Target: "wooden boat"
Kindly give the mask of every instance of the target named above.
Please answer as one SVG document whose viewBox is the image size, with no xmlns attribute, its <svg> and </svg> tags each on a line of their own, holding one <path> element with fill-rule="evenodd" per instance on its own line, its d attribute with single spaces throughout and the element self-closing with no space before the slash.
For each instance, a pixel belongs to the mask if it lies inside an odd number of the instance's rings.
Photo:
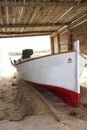
<svg viewBox="0 0 87 130">
<path fill-rule="evenodd" d="M 12 61 L 12 63 L 16 68 L 18 72 L 22 77 L 25 81 L 27 81 L 32 84 L 35 85 L 46 88 L 50 89 L 50 90 L 65 102 L 74 107 L 78 106 L 78 104 L 80 100 L 80 81 L 79 81 L 82 70 L 84 65 L 85 65 L 85 60 L 81 57 L 80 59 L 79 51 L 79 41 L 75 42 L 75 48 L 73 51 L 69 52 L 50 55 L 43 56 L 38 58 L 29 58 L 22 60 L 24 59 L 19 60 L 14 63 Z M 80 60 L 82 64 L 79 63 Z M 81 65 L 81 69 L 79 69 L 80 67 Z"/>
</svg>

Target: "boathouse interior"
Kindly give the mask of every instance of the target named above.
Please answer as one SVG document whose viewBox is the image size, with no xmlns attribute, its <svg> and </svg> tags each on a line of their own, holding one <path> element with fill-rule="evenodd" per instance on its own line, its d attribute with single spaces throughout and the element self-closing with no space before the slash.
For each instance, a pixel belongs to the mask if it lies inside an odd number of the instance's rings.
<svg viewBox="0 0 87 130">
<path fill-rule="evenodd" d="M 0 0 L 0 38 L 15 37 L 35 36 L 48 35 L 50 36 L 51 46 L 51 51 L 53 55 L 53 53 L 62 52 L 66 52 L 64 51 L 72 50 L 74 41 L 79 40 L 80 42 L 80 49 L 82 52 L 83 53 L 87 54 L 87 0 Z"/>
</svg>

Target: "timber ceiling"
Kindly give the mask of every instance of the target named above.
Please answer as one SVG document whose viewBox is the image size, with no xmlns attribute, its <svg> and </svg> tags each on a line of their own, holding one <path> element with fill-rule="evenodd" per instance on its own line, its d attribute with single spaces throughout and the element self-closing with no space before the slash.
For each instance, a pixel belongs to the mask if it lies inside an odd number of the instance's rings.
<svg viewBox="0 0 87 130">
<path fill-rule="evenodd" d="M 87 0 L 0 0 L 0 37 L 12 37 L 25 36 L 44 35 L 50 35 L 54 32 L 58 31 L 60 29 L 65 26 L 70 26 L 68 27 L 72 28 L 83 22 L 87 22 Z"/>
</svg>

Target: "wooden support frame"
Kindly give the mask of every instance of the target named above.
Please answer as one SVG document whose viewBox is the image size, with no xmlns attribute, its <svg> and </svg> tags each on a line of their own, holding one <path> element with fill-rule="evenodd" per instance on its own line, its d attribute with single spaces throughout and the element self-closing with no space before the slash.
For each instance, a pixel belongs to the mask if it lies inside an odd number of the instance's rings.
<svg viewBox="0 0 87 130">
<path fill-rule="evenodd" d="M 61 27 L 61 28 L 56 30 L 55 32 L 50 35 L 53 36 L 57 33 L 61 33 L 64 28 L 66 28 L 66 31 L 68 26 L 72 29 L 76 27 L 77 26 L 82 23 L 87 22 L 87 12 L 85 13 L 78 18 L 73 20 L 74 21 L 70 21 L 66 26 Z M 79 21 L 80 21 L 80 22 L 79 23 Z"/>
<path fill-rule="evenodd" d="M 13 35 L 15 34 L 4 35 L 0 35 L 0 38 L 10 38 L 23 37 L 36 36 L 45 36 L 50 35 L 48 33 L 38 34 L 40 33 L 35 33 L 31 34 L 32 33 L 28 34 L 24 35 L 26 34 L 19 34 Z"/>
<path fill-rule="evenodd" d="M 76 1 L 78 2 L 66 1 L 61 2 L 63 1 L 59 2 L 61 1 L 52 2 L 48 1 L 24 1 L 26 2 L 18 1 L 6 1 L 8 2 L 1 0 L 0 3 L 1 8 L 3 6 L 18 6 L 16 7 L 21 6 L 26 6 L 35 7 L 39 6 L 43 7 L 50 6 L 56 6 L 54 7 L 59 6 L 66 6 L 70 7 L 75 6 L 87 6 L 87 2 L 86 1 L 80 2 Z"/>
<path fill-rule="evenodd" d="M 60 43 L 60 34 L 57 34 L 57 41 L 58 45 L 59 53 L 61 52 Z"/>
<path fill-rule="evenodd" d="M 50 37 L 50 41 L 51 49 L 51 54 L 54 54 L 54 37 Z"/>
<path fill-rule="evenodd" d="M 36 23 L 38 24 L 3 24 L 5 25 L 0 24 L 0 28 L 18 28 L 31 27 L 49 27 L 62 26 L 68 25 L 70 23 L 50 23 L 42 24 Z"/>
<path fill-rule="evenodd" d="M 73 49 L 72 40 L 72 30 L 68 25 L 68 51 L 71 51 Z"/>
<path fill-rule="evenodd" d="M 0 34 L 6 35 L 11 34 L 24 34 L 37 33 L 48 33 L 49 34 L 55 31 L 56 30 L 51 30 L 49 31 L 31 31 L 19 32 L 0 32 Z"/>
</svg>

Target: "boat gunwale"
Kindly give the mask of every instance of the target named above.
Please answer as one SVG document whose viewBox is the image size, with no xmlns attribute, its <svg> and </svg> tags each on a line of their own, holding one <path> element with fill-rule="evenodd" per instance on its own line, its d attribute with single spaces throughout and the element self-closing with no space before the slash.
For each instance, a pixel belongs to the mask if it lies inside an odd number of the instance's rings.
<svg viewBox="0 0 87 130">
<path fill-rule="evenodd" d="M 39 59 L 47 57 L 53 56 L 61 54 L 65 54 L 75 52 L 74 50 L 72 51 L 70 51 L 58 53 L 50 54 L 37 57 L 32 58 L 28 58 L 24 60 L 18 59 L 20 60 L 19 63 L 11 63 L 15 66 L 23 63 L 30 61 Z"/>
</svg>

